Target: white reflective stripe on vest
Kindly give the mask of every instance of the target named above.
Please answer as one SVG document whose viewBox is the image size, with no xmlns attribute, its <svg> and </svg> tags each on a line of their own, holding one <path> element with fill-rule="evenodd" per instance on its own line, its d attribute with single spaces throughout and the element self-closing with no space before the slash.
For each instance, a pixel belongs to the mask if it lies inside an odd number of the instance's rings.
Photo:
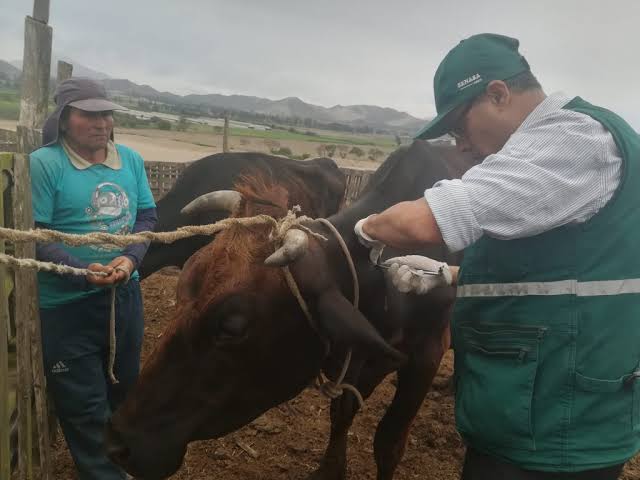
<svg viewBox="0 0 640 480">
<path fill-rule="evenodd" d="M 579 296 L 596 296 L 630 294 L 640 294 L 640 279 L 635 279 L 579 282 L 575 280 L 568 280 L 548 282 L 538 282 L 475 284 L 462 285 L 457 288 L 457 298 L 486 297 L 528 296 L 574 295 Z"/>
</svg>

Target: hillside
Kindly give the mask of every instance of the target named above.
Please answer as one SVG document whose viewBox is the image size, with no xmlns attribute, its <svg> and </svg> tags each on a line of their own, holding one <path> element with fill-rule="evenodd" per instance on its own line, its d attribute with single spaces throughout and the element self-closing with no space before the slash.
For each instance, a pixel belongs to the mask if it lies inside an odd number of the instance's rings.
<svg viewBox="0 0 640 480">
<path fill-rule="evenodd" d="M 219 116 L 226 112 L 234 119 L 264 123 L 277 123 L 312 128 L 326 128 L 338 130 L 366 132 L 374 131 L 408 135 L 413 134 L 424 124 L 423 120 L 393 109 L 370 105 L 358 105 L 325 107 L 307 103 L 297 97 L 291 97 L 275 100 L 253 96 L 211 94 L 182 96 L 169 92 L 161 92 L 148 85 L 141 85 L 127 79 L 116 79 L 108 75 L 64 58 L 68 62 L 74 64 L 74 76 L 87 76 L 102 82 L 112 97 L 126 99 L 128 104 L 142 108 L 159 108 L 164 111 L 178 114 Z M 7 62 L 0 60 L 0 81 L 15 82 L 20 75 L 21 61 Z M 55 77 L 55 66 L 59 57 L 55 57 L 52 63 L 52 77 Z"/>
</svg>

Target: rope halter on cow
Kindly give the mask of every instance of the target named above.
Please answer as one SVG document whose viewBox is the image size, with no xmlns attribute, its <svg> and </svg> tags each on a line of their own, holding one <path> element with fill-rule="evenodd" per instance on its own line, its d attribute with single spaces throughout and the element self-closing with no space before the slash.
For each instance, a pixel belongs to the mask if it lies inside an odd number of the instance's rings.
<svg viewBox="0 0 640 480">
<path fill-rule="evenodd" d="M 351 391 L 357 399 L 360 409 L 364 404 L 363 397 L 355 386 L 343 382 L 349 367 L 352 355 L 352 349 L 348 349 L 340 374 L 335 382 L 330 380 L 320 371 L 317 378 L 317 386 L 320 392 L 331 399 L 337 398 L 343 394 L 345 390 Z M 338 230 L 327 219 L 321 218 L 317 220 L 327 226 L 336 239 L 342 250 L 347 261 L 352 278 L 354 295 L 353 302 L 354 307 L 358 310 L 359 300 L 359 281 L 353 260 L 344 240 Z M 283 266 L 282 268 L 287 283 L 314 331 L 319 335 L 322 340 L 326 342 L 306 303 L 288 266 Z M 305 231 L 310 232 L 310 230 L 305 227 Z M 315 237 L 319 235 L 314 233 Z M 328 343 L 326 346 L 328 351 Z"/>
</svg>

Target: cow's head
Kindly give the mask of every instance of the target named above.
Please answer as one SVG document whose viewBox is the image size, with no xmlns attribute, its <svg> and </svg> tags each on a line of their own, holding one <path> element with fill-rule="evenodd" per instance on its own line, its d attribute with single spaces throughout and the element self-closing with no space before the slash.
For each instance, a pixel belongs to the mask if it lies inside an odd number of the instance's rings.
<svg viewBox="0 0 640 480">
<path fill-rule="evenodd" d="M 112 459 L 136 476 L 143 478 L 164 478 L 179 468 L 189 441 L 222 436 L 246 424 L 270 408 L 295 396 L 310 383 L 318 372 L 326 352 L 324 339 L 333 339 L 401 360 L 401 355 L 384 341 L 372 326 L 341 292 L 337 285 L 351 282 L 351 277 L 337 281 L 324 241 L 295 228 L 288 231 L 280 248 L 271 237 L 272 225 L 234 226 L 218 234 L 214 241 L 196 253 L 186 264 L 179 280 L 175 318 L 144 367 L 137 384 L 125 402 L 112 418 L 107 428 L 108 451 Z M 317 329 L 311 326 L 287 283 L 282 268 L 287 264 L 317 324 Z M 282 206 L 277 189 L 271 189 L 260 197 L 265 204 Z"/>
<path fill-rule="evenodd" d="M 216 191 L 242 188 L 247 179 L 264 178 L 266 182 L 278 185 L 287 197 L 288 206 L 300 205 L 304 214 L 313 217 L 326 217 L 335 213 L 343 201 L 345 188 L 345 177 L 332 159 L 320 158 L 304 161 L 299 161 L 262 154 L 240 152 L 213 155 L 195 162 L 186 168 L 171 190 L 157 202 L 158 221 L 155 231 L 172 231 L 182 226 L 214 223 L 227 217 L 234 200 L 218 199 Z M 151 244 L 138 270 L 143 279 L 161 268 L 171 265 L 182 267 L 191 255 L 211 240 L 203 235 L 180 240 L 169 245 L 156 243 Z M 251 216 L 258 213 L 250 208 L 239 208 L 237 215 L 242 216 Z"/>
</svg>

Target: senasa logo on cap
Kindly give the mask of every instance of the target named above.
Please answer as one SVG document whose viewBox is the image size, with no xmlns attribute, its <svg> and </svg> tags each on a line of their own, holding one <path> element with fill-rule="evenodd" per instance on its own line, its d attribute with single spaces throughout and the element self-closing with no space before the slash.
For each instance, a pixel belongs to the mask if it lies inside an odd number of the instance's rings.
<svg viewBox="0 0 640 480">
<path fill-rule="evenodd" d="M 478 83 L 482 81 L 482 77 L 478 72 L 470 77 L 467 78 L 457 83 L 457 86 L 458 90 L 462 90 L 470 86 Z"/>
</svg>

